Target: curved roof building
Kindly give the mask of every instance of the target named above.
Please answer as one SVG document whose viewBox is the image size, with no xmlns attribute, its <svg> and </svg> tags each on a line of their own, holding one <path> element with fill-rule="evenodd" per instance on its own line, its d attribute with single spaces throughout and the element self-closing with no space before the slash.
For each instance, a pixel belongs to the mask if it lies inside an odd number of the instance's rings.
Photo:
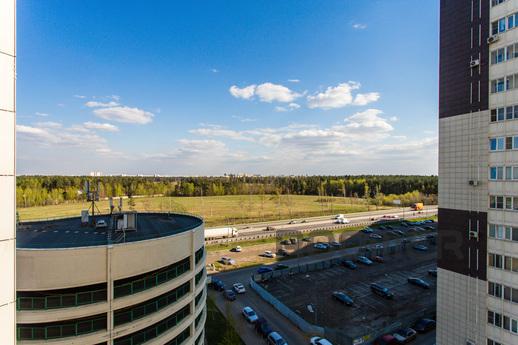
<svg viewBox="0 0 518 345">
<path fill-rule="evenodd" d="M 80 217 L 20 224 L 17 229 L 17 344 L 112 344 L 116 345 L 157 344 L 177 345 L 182 344 L 203 344 L 205 317 L 205 280 L 204 225 L 202 219 L 189 215 L 154 213 L 128 213 L 96 217 L 96 223 L 103 219 L 105 226 L 97 227 L 82 223 Z"/>
</svg>

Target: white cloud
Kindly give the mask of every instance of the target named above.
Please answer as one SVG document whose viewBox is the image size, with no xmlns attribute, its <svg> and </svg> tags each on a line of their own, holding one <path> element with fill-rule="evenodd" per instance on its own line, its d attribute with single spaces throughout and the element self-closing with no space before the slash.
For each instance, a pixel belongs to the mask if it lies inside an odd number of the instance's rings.
<svg viewBox="0 0 518 345">
<path fill-rule="evenodd" d="M 355 23 L 353 24 L 352 25 L 353 29 L 358 30 L 362 30 L 367 28 L 367 25 L 365 24 L 359 23 Z"/>
<path fill-rule="evenodd" d="M 292 111 L 300 108 L 300 105 L 296 103 L 291 103 L 287 105 L 289 106 L 277 106 L 273 109 L 278 112 L 283 112 Z"/>
<path fill-rule="evenodd" d="M 49 115 L 50 114 L 40 112 L 36 112 L 35 115 L 37 116 L 44 117 L 48 117 Z"/>
<path fill-rule="evenodd" d="M 118 106 L 116 107 L 104 108 L 100 108 L 93 110 L 94 114 L 98 117 L 106 120 L 119 122 L 124 123 L 142 124 L 146 124 L 152 122 L 154 114 L 143 110 L 138 108 L 133 108 L 125 106 Z"/>
<path fill-rule="evenodd" d="M 211 68 L 211 72 L 215 73 L 219 73 L 219 70 L 215 68 Z"/>
<path fill-rule="evenodd" d="M 94 149 L 106 147 L 106 140 L 103 138 L 83 128 L 82 132 L 76 129 L 83 127 L 74 127 L 65 128 L 61 125 L 56 125 L 44 127 L 37 124 L 33 126 L 23 125 L 17 125 L 16 130 L 21 143 L 30 142 L 30 145 L 37 147 L 40 146 L 55 146 L 60 148 L 65 147 L 75 147 L 81 149 Z"/>
<path fill-rule="evenodd" d="M 368 109 L 362 112 L 358 112 L 344 120 L 347 128 L 355 130 L 356 132 L 360 132 L 367 134 L 378 134 L 385 133 L 393 131 L 393 125 L 389 124 L 388 120 L 379 116 L 384 113 L 378 109 Z"/>
<path fill-rule="evenodd" d="M 257 85 L 253 84 L 242 88 L 237 87 L 236 85 L 232 85 L 229 90 L 230 94 L 235 98 L 250 99 L 254 96 L 256 86 Z"/>
<path fill-rule="evenodd" d="M 114 101 L 104 102 L 93 101 L 89 101 L 85 103 L 86 106 L 91 108 L 106 107 L 115 107 L 119 105 L 120 104 Z"/>
<path fill-rule="evenodd" d="M 353 105 L 362 106 L 366 105 L 373 102 L 376 102 L 380 97 L 379 93 L 375 92 L 371 92 L 369 93 L 361 94 L 357 94 L 354 99 L 353 104 Z"/>
<path fill-rule="evenodd" d="M 356 82 L 350 81 L 345 83 L 341 83 L 334 87 L 329 87 L 324 91 L 307 97 L 308 107 L 312 109 L 316 108 L 327 109 L 341 108 L 350 105 L 366 105 L 379 99 L 379 94 L 374 92 L 370 93 L 353 95 L 353 91 L 358 90 L 361 85 Z"/>
<path fill-rule="evenodd" d="M 297 83 L 301 82 L 300 81 L 299 79 L 288 79 L 288 82 Z"/>
<path fill-rule="evenodd" d="M 256 95 L 260 98 L 261 101 L 270 103 L 275 101 L 277 102 L 288 103 L 293 101 L 301 95 L 297 93 L 282 85 L 281 85 L 268 82 L 258 85 L 255 91 Z"/>
<path fill-rule="evenodd" d="M 83 124 L 85 128 L 90 129 L 105 131 L 114 132 L 119 131 L 119 129 L 117 126 L 107 123 L 88 122 L 84 122 Z"/>
<path fill-rule="evenodd" d="M 74 95 L 75 98 L 84 99 L 87 97 L 83 95 L 76 95 L 78 94 Z"/>
<path fill-rule="evenodd" d="M 51 121 L 47 121 L 43 122 L 38 122 L 37 121 L 36 126 L 46 128 L 61 128 L 62 126 L 62 124 L 57 122 Z"/>
</svg>

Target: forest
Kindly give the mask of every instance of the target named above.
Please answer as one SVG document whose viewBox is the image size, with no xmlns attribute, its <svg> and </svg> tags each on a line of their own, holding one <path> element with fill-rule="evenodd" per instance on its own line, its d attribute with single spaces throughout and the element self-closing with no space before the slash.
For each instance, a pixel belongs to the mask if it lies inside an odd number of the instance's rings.
<svg viewBox="0 0 518 345">
<path fill-rule="evenodd" d="M 390 203 L 396 198 L 403 197 L 403 204 L 414 202 L 416 198 L 427 198 L 429 202 L 434 202 L 437 194 L 437 176 L 370 175 L 360 176 L 228 176 L 216 177 L 161 177 L 115 176 L 92 177 L 80 176 L 17 176 L 17 208 L 79 202 L 85 199 L 84 186 L 87 179 L 92 184 L 100 187 L 100 198 L 125 196 L 129 197 L 140 196 L 205 196 L 281 194 L 355 197 L 375 200 L 380 204 Z"/>
</svg>

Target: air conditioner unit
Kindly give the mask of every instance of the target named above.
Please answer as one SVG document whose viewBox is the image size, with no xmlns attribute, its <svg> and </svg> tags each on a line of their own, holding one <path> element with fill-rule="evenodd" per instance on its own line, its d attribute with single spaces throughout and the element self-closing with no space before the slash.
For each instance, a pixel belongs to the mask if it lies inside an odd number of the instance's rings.
<svg viewBox="0 0 518 345">
<path fill-rule="evenodd" d="M 474 186 L 478 186 L 479 182 L 478 180 L 469 180 L 469 185 Z"/>
<path fill-rule="evenodd" d="M 470 239 L 478 239 L 478 231 L 470 231 L 469 233 Z"/>
<path fill-rule="evenodd" d="M 490 44 L 497 42 L 500 38 L 499 35 L 493 35 L 489 37 L 488 36 L 487 43 Z"/>
<path fill-rule="evenodd" d="M 474 59 L 470 61 L 470 67 L 473 68 L 479 66 L 480 62 L 479 59 Z"/>
</svg>

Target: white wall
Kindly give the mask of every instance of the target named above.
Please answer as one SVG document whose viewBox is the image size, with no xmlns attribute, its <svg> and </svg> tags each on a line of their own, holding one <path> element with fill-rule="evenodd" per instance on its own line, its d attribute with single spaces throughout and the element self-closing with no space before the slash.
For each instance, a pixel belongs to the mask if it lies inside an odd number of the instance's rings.
<svg viewBox="0 0 518 345">
<path fill-rule="evenodd" d="M 15 54 L 15 14 L 16 0 L 0 0 L 0 7 L 0 264 L 0 324 L 0 344 L 15 344 L 15 217 Z"/>
</svg>

